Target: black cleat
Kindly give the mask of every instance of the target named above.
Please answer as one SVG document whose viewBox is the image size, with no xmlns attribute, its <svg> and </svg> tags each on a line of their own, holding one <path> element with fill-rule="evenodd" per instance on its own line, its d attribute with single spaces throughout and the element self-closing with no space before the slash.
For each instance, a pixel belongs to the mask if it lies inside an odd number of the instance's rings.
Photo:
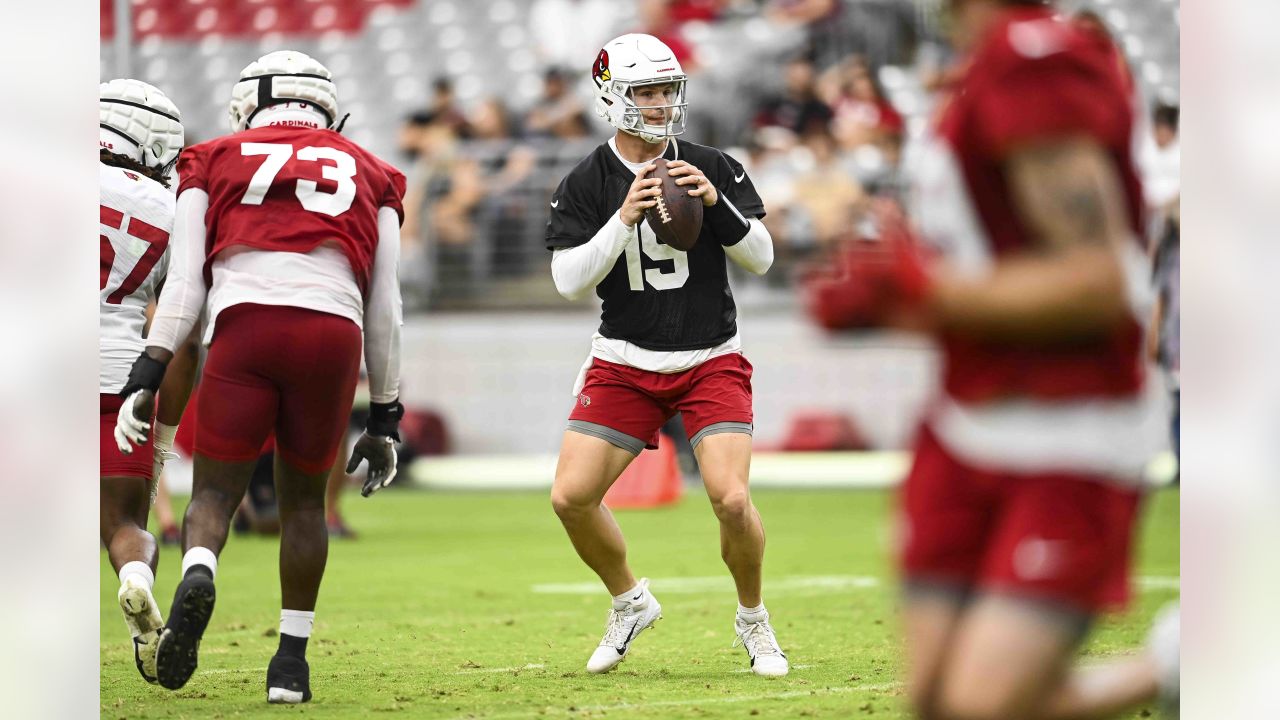
<svg viewBox="0 0 1280 720">
<path fill-rule="evenodd" d="M 198 571 L 189 571 L 177 588 L 168 621 L 161 632 L 156 657 L 158 682 L 165 688 L 175 690 L 184 686 L 196 669 L 199 644 L 214 608 L 216 594 L 212 577 Z"/>
<path fill-rule="evenodd" d="M 308 702 L 312 697 L 309 685 L 309 666 L 305 658 L 289 655 L 276 654 L 270 661 L 267 673 L 267 698 L 269 703 L 285 703 L 292 704 Z"/>
</svg>

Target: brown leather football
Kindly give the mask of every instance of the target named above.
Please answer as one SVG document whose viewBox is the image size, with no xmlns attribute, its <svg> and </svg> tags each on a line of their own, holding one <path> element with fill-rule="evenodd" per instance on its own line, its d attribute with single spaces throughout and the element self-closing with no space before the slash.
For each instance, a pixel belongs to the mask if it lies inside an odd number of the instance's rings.
<svg viewBox="0 0 1280 720">
<path fill-rule="evenodd" d="M 667 161 L 661 157 L 653 161 L 655 168 L 649 177 L 660 178 L 662 194 L 656 198 L 658 202 L 655 206 L 646 209 L 645 216 L 648 224 L 660 242 L 682 251 L 687 251 L 693 248 L 697 241 L 701 229 L 704 209 L 701 198 L 690 196 L 688 192 L 694 185 L 676 185 L 676 180 L 684 176 L 672 176 L 668 174 Z"/>
</svg>

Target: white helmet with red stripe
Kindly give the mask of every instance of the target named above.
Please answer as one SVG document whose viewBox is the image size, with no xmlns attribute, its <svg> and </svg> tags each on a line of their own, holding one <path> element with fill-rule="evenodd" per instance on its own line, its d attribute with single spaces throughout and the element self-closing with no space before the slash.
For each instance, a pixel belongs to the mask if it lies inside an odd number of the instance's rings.
<svg viewBox="0 0 1280 720">
<path fill-rule="evenodd" d="M 239 132 L 247 128 L 254 115 L 265 108 L 283 103 L 303 103 L 320 111 L 327 119 L 327 127 L 334 128 L 339 122 L 338 94 L 329 70 L 318 61 L 302 52 L 286 50 L 269 53 L 256 60 L 243 69 L 233 89 L 229 109 L 230 124 L 233 132 Z"/>
<path fill-rule="evenodd" d="M 147 83 L 134 79 L 114 79 L 100 85 L 100 147 L 131 158 L 167 174 L 184 146 L 184 130 L 178 108 L 161 90 Z"/>
<path fill-rule="evenodd" d="M 617 129 L 639 137 L 651 144 L 667 138 L 684 133 L 687 108 L 685 97 L 686 76 L 670 47 L 651 35 L 634 33 L 620 36 L 606 44 L 598 55 L 591 72 L 596 85 L 595 112 Z M 660 123 L 647 122 L 634 99 L 633 90 L 639 86 L 673 84 L 672 95 L 667 103 L 644 106 L 646 112 L 662 110 L 664 120 Z"/>
</svg>

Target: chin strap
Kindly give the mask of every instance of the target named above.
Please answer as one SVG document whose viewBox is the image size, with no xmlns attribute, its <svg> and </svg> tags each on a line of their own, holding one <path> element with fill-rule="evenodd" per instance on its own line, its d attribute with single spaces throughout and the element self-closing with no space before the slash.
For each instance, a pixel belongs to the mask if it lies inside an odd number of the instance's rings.
<svg viewBox="0 0 1280 720">
<path fill-rule="evenodd" d="M 347 113 L 340 119 L 336 125 L 331 128 L 335 132 L 341 133 L 344 127 L 346 122 L 350 118 L 350 113 Z"/>
</svg>

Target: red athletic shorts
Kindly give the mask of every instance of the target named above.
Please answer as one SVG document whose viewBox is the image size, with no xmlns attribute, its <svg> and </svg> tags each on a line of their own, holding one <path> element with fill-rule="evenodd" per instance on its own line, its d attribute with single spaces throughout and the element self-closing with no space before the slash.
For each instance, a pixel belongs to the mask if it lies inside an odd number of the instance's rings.
<svg viewBox="0 0 1280 720">
<path fill-rule="evenodd" d="M 716 357 L 686 371 L 668 374 L 645 371 L 595 358 L 586 375 L 584 386 L 570 415 L 568 429 L 599 437 L 636 454 L 645 448 L 656 449 L 660 428 L 677 412 L 682 413 L 686 432 L 695 447 L 707 435 L 723 432 L 751 433 L 753 416 L 751 382 L 752 366 L 740 352 Z"/>
<path fill-rule="evenodd" d="M 100 394 L 100 477 L 135 477 L 150 480 L 152 475 L 153 453 L 152 435 L 148 430 L 146 442 L 140 446 L 135 446 L 131 454 L 121 453 L 117 446 L 114 435 L 118 412 L 124 399 L 115 394 Z"/>
<path fill-rule="evenodd" d="M 195 453 L 220 461 L 241 462 L 257 459 L 270 432 L 275 431 L 277 452 L 284 461 L 310 475 L 325 471 L 333 465 L 341 439 L 346 430 L 359 372 L 363 336 L 357 324 L 336 315 L 296 307 L 238 304 L 219 313 L 201 381 L 199 406 L 196 417 Z"/>
<path fill-rule="evenodd" d="M 1016 474 L 980 470 L 962 464 L 947 453 L 927 427 L 921 432 L 912 469 L 899 496 L 903 523 L 899 561 L 907 587 L 933 587 L 967 594 L 975 590 L 1011 594 L 1088 615 L 1123 606 L 1127 600 L 1132 537 L 1140 494 L 1104 478 L 1068 473 Z"/>
</svg>

